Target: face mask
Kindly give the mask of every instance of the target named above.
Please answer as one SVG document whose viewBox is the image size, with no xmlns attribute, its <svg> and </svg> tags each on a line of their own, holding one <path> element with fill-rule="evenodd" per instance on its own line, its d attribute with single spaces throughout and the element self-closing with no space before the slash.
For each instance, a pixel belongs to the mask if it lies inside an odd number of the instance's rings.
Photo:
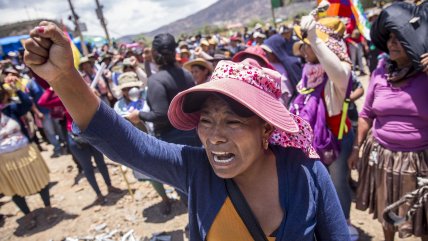
<svg viewBox="0 0 428 241">
<path fill-rule="evenodd" d="M 135 87 L 134 87 L 129 90 L 128 94 L 130 101 L 135 102 L 139 100 L 141 95 L 141 90 L 139 88 Z"/>
</svg>

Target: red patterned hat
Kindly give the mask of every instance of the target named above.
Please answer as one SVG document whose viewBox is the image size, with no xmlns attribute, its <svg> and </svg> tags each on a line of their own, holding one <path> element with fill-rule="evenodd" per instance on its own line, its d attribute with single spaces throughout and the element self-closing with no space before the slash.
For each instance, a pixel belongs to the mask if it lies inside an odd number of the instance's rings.
<svg viewBox="0 0 428 241">
<path fill-rule="evenodd" d="M 255 60 L 247 59 L 242 62 L 236 63 L 229 61 L 220 61 L 213 73 L 209 82 L 193 87 L 185 91 L 179 93 L 172 101 L 168 113 L 169 119 L 172 125 L 178 129 L 185 130 L 190 130 L 197 127 L 200 117 L 199 111 L 189 113 L 184 110 L 192 109 L 185 105 L 192 104 L 185 100 L 190 94 L 201 93 L 216 93 L 224 95 L 232 99 L 246 107 L 258 116 L 275 127 L 276 129 L 271 136 L 270 143 L 287 147 L 293 147 L 302 149 L 310 158 L 319 158 L 311 144 L 313 139 L 313 133 L 309 124 L 301 118 L 290 113 L 279 99 L 281 92 L 280 74 L 273 70 L 265 68 L 261 68 Z"/>
</svg>

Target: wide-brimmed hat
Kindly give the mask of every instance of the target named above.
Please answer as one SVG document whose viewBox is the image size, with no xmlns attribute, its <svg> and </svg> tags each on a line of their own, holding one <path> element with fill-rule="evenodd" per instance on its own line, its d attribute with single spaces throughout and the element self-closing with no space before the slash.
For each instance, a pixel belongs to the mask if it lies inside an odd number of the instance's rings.
<svg viewBox="0 0 428 241">
<path fill-rule="evenodd" d="M 242 38 L 235 36 L 231 36 L 230 39 L 230 41 L 235 41 L 242 42 Z"/>
<path fill-rule="evenodd" d="M 326 44 L 328 48 L 338 56 L 340 60 L 350 63 L 352 63 L 347 52 L 347 48 L 345 42 L 344 43 L 343 38 L 346 28 L 346 27 L 340 19 L 336 17 L 327 17 L 319 19 L 316 25 L 316 33 L 319 39 L 321 39 Z M 297 37 L 305 43 L 310 45 L 309 39 L 304 38 L 301 30 L 301 26 L 295 24 L 294 29 Z"/>
<path fill-rule="evenodd" d="M 188 43 L 185 41 L 180 41 L 178 44 L 179 49 L 186 48 L 187 50 L 188 46 Z"/>
<path fill-rule="evenodd" d="M 118 88 L 121 90 L 125 88 L 140 87 L 141 87 L 143 83 L 138 78 L 137 74 L 133 72 L 127 72 L 121 74 L 118 79 Z"/>
<path fill-rule="evenodd" d="M 266 37 L 266 35 L 262 33 L 258 32 L 256 32 L 253 34 L 253 38 L 260 38 L 265 39 Z"/>
<path fill-rule="evenodd" d="M 262 48 L 263 47 L 257 46 L 251 46 L 247 48 L 246 49 L 235 54 L 232 59 L 233 62 L 240 62 L 246 59 L 247 58 L 252 58 L 259 59 L 264 62 L 264 65 L 273 70 L 275 70 L 275 68 L 271 65 L 269 61 L 266 57 L 266 54 Z"/>
<path fill-rule="evenodd" d="M 213 71 L 213 67 L 212 63 L 209 62 L 202 58 L 197 58 L 195 59 L 187 62 L 182 66 L 189 71 L 191 71 L 192 66 L 197 65 L 202 66 L 209 70 L 210 73 L 214 72 Z"/>
<path fill-rule="evenodd" d="M 218 43 L 216 39 L 212 38 L 208 41 L 209 45 L 217 45 Z"/>
<path fill-rule="evenodd" d="M 208 47 L 209 46 L 209 42 L 205 39 L 201 40 L 200 43 L 201 46 L 204 45 Z"/>
<path fill-rule="evenodd" d="M 15 68 L 13 67 L 8 67 L 4 69 L 3 69 L 2 73 L 6 75 L 10 73 L 13 74 L 20 75 L 19 71 Z"/>
<path fill-rule="evenodd" d="M 271 144 L 280 145 L 284 147 L 292 147 L 301 148 L 308 156 L 316 158 L 318 156 L 312 145 L 313 134 L 310 125 L 301 118 L 290 113 L 280 100 L 281 92 L 281 74 L 273 70 L 260 67 L 255 60 L 248 59 L 242 62 L 237 63 L 229 61 L 220 61 L 213 73 L 209 82 L 201 84 L 179 93 L 172 101 L 169 108 L 168 115 L 171 124 L 178 129 L 185 130 L 191 130 L 196 128 L 198 124 L 200 116 L 200 108 L 204 102 L 204 98 L 208 97 L 211 94 L 218 94 L 226 96 L 237 102 L 276 128 L 269 140 Z"/>
<path fill-rule="evenodd" d="M 211 62 L 216 61 L 225 60 L 229 60 L 230 58 L 225 55 L 225 51 L 219 52 L 221 51 L 217 52 L 216 52 L 213 57 L 214 58 L 207 60 Z"/>
<path fill-rule="evenodd" d="M 346 27 L 340 19 L 336 17 L 324 17 L 326 18 L 322 18 L 317 22 L 316 27 L 316 33 L 317 35 L 322 41 L 327 42 L 329 38 L 343 38 L 346 28 Z M 294 29 L 294 30 L 298 38 L 304 41 L 305 43 L 310 44 L 309 40 L 305 38 L 304 40 L 302 36 L 301 26 L 295 24 Z"/>
<path fill-rule="evenodd" d="M 303 46 L 304 42 L 300 40 L 296 42 L 295 42 L 292 47 L 292 51 L 294 56 L 302 56 L 301 49 L 300 51 L 302 44 Z"/>
<path fill-rule="evenodd" d="M 281 25 L 278 30 L 278 33 L 282 34 L 283 33 L 288 33 L 293 31 L 293 26 L 291 25 Z"/>
<path fill-rule="evenodd" d="M 256 23 L 256 25 L 254 27 L 255 30 L 260 29 L 264 28 L 263 27 L 260 23 Z"/>
<path fill-rule="evenodd" d="M 132 66 L 131 58 L 125 58 L 122 63 L 123 66 Z"/>
<path fill-rule="evenodd" d="M 91 63 L 91 61 L 88 56 L 84 56 L 80 58 L 79 66 L 80 66 L 85 63 Z"/>
<path fill-rule="evenodd" d="M 181 49 L 180 50 L 180 54 L 184 54 L 185 53 L 190 54 L 189 50 L 185 48 Z"/>
<path fill-rule="evenodd" d="M 109 53 L 104 53 L 100 54 L 100 55 L 98 59 L 99 62 L 101 62 L 107 59 L 112 59 L 113 56 Z"/>
</svg>

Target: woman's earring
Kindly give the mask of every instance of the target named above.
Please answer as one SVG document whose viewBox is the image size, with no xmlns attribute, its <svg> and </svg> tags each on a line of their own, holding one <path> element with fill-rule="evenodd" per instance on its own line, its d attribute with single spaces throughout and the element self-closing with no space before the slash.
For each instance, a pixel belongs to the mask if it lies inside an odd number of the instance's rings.
<svg viewBox="0 0 428 241">
<path fill-rule="evenodd" d="M 265 139 L 263 141 L 263 146 L 264 150 L 267 150 L 268 148 L 268 141 L 269 140 Z"/>
</svg>

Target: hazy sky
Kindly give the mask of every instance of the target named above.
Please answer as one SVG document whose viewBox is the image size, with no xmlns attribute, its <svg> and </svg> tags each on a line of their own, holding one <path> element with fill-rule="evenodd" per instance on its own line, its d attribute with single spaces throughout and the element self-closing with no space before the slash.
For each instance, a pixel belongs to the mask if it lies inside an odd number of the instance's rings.
<svg viewBox="0 0 428 241">
<path fill-rule="evenodd" d="M 100 4 L 104 5 L 104 16 L 107 20 L 107 24 L 110 35 L 114 37 L 150 31 L 166 24 L 185 17 L 207 7 L 218 0 L 99 0 Z M 0 0 L 0 25 L 13 22 L 41 18 L 50 18 L 64 21 L 69 26 L 75 26 L 67 19 L 71 12 L 67 0 Z M 75 10 L 80 17 L 80 21 L 86 23 L 89 31 L 83 34 L 95 35 L 104 35 L 104 33 L 95 12 L 96 5 L 95 0 L 72 0 Z"/>
</svg>

